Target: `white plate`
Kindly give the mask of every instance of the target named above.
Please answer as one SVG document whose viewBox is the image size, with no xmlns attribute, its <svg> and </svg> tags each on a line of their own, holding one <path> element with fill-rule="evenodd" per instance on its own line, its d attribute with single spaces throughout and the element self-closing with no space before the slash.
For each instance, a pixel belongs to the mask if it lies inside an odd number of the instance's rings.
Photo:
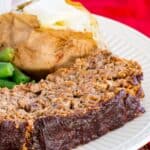
<svg viewBox="0 0 150 150">
<path fill-rule="evenodd" d="M 112 20 L 102 17 L 98 17 L 97 15 L 97 18 L 100 24 L 101 31 L 104 37 L 104 39 L 109 47 L 109 50 L 118 55 L 127 58 L 136 60 L 140 63 L 142 67 L 144 72 L 144 76 L 143 87 L 146 95 L 144 99 L 143 104 L 147 112 L 140 117 L 128 123 L 124 126 L 121 128 L 109 133 L 98 139 L 83 146 L 78 147 L 77 150 L 136 150 L 145 144 L 150 141 L 150 40 L 149 38 L 134 30 L 127 26 Z"/>
<path fill-rule="evenodd" d="M 150 141 L 150 56 L 149 52 L 150 48 L 150 39 L 138 32 L 122 24 L 103 17 L 98 17 L 97 15 L 97 18 L 100 24 L 100 29 L 104 37 L 104 39 L 112 52 L 120 56 L 137 60 L 142 66 L 143 68 L 144 74 L 144 78 L 143 87 L 146 95 L 144 99 L 143 104 L 146 109 L 146 113 L 140 117 L 128 123 L 123 127 L 107 134 L 99 139 L 89 143 L 83 146 L 78 147 L 76 150 L 136 150 L 145 144 L 149 141 Z M 1 12 L 6 12 L 10 10 L 11 10 L 11 5 L 13 1 L 14 5 L 23 0 L 10 0 L 4 1 L 0 0 L 0 8 Z"/>
</svg>

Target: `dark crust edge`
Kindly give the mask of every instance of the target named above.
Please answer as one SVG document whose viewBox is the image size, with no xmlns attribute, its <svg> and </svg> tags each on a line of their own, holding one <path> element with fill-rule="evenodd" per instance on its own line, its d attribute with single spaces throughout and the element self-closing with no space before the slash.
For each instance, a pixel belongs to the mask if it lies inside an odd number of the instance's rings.
<svg viewBox="0 0 150 150">
<path fill-rule="evenodd" d="M 26 137 L 25 139 L 26 130 L 28 125 L 29 124 L 25 122 L 21 123 L 18 123 L 18 124 L 13 121 L 4 121 L 0 123 L 0 150 L 20 150 L 22 149 L 24 144 L 26 143 Z"/>
<path fill-rule="evenodd" d="M 74 116 L 62 117 L 48 117 L 37 119 L 34 124 L 33 143 L 34 143 L 32 149 L 39 150 L 69 150 L 78 146 L 89 142 L 92 140 L 96 139 L 101 136 L 112 130 L 113 130 L 122 126 L 127 122 L 134 119 L 135 118 L 141 114 L 145 112 L 144 108 L 141 106 L 139 97 L 132 96 L 127 94 L 122 90 L 117 96 L 113 99 L 107 102 L 104 102 L 100 104 L 99 110 L 95 111 L 90 111 L 84 115 L 76 114 Z"/>
<path fill-rule="evenodd" d="M 76 147 L 76 146 L 84 144 L 89 142 L 92 140 L 96 139 L 101 136 L 112 130 L 113 130 L 122 126 L 127 122 L 135 118 L 141 114 L 145 112 L 144 108 L 141 106 L 139 97 L 132 96 L 127 94 L 123 90 L 118 93 L 115 98 L 106 102 L 100 103 L 99 110 L 94 110 L 90 111 L 83 115 L 77 113 L 72 116 L 62 117 L 57 116 L 53 117 L 49 117 L 41 118 L 37 119 L 34 123 L 34 129 L 31 138 L 29 139 L 26 138 L 26 134 L 28 126 L 28 122 L 21 123 L 17 123 L 17 124 L 13 121 L 4 121 L 0 123 L 0 150 L 22 150 L 25 143 L 29 150 L 69 150 Z"/>
<path fill-rule="evenodd" d="M 140 105 L 140 99 L 143 93 L 142 88 L 141 88 L 135 97 L 128 94 L 123 90 L 118 93 L 114 98 L 110 100 L 105 102 L 100 102 L 98 110 L 92 110 L 83 115 L 78 113 L 71 116 L 63 117 L 57 116 L 40 118 L 36 120 L 35 119 L 33 131 L 30 131 L 31 138 L 25 136 L 28 131 L 29 126 L 28 122 L 17 123 L 13 121 L 5 120 L 0 123 L 0 150 L 59 150 L 69 150 L 78 146 L 89 142 L 92 140 L 96 139 L 101 136 L 112 130 L 113 130 L 122 126 L 127 122 L 137 117 L 141 114 L 145 112 L 144 108 Z M 23 148 L 25 145 L 26 149 Z"/>
</svg>

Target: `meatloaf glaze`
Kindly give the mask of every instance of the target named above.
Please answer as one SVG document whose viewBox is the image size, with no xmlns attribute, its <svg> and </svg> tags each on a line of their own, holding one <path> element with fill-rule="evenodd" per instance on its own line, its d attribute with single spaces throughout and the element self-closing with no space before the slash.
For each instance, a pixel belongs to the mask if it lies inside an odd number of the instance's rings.
<svg viewBox="0 0 150 150">
<path fill-rule="evenodd" d="M 85 58 L 78 58 L 72 66 L 66 68 L 62 68 L 53 73 L 48 75 L 46 79 L 42 80 L 35 84 L 31 83 L 24 85 L 20 85 L 11 90 L 6 88 L 0 89 L 0 150 L 69 150 L 81 144 L 84 144 L 99 137 L 108 132 L 122 126 L 127 122 L 144 113 L 144 109 L 141 105 L 140 102 L 144 95 L 141 85 L 141 81 L 143 77 L 142 69 L 137 62 L 124 59 L 113 56 L 108 50 L 95 50 L 92 55 Z"/>
</svg>

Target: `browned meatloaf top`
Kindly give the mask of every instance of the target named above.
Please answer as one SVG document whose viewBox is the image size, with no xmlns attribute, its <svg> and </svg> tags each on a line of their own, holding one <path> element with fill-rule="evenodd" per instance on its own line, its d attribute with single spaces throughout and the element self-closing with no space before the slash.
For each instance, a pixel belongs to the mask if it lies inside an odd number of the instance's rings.
<svg viewBox="0 0 150 150">
<path fill-rule="evenodd" d="M 17 86 L 13 89 L 9 90 L 6 88 L 0 90 L 0 119 L 3 120 L 7 119 L 12 120 L 18 121 L 31 120 L 45 116 L 51 116 L 55 115 L 62 116 L 66 116 L 78 113 L 83 114 L 90 110 L 95 110 L 99 109 L 100 103 L 106 101 L 108 101 L 115 97 L 116 94 L 123 90 L 131 95 L 136 96 L 142 91 L 141 88 L 141 81 L 143 74 L 140 66 L 137 62 L 119 58 L 112 55 L 109 51 L 105 50 L 96 50 L 92 55 L 85 58 L 81 58 L 77 59 L 75 63 L 71 66 L 66 68 L 58 69 L 55 73 L 49 74 L 45 80 L 41 80 L 39 83 L 33 84 L 32 83 L 24 85 Z M 140 93 L 140 98 L 143 97 L 143 93 Z"/>
</svg>

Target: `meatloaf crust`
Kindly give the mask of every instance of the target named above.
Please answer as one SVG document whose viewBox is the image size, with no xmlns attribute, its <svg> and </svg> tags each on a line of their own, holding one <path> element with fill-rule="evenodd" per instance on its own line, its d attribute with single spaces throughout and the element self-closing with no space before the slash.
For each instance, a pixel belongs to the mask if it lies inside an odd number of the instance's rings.
<svg viewBox="0 0 150 150">
<path fill-rule="evenodd" d="M 89 57 L 77 59 L 73 66 L 59 69 L 54 74 L 49 74 L 45 80 L 42 80 L 35 84 L 31 83 L 24 85 L 20 85 L 11 90 L 5 88 L 0 90 L 0 150 L 69 150 L 83 144 L 95 139 L 110 131 L 122 126 L 127 122 L 141 115 L 145 111 L 141 104 L 141 99 L 145 96 L 141 85 L 141 81 L 143 77 L 143 73 L 140 65 L 136 62 L 123 59 L 114 56 L 108 51 L 102 51 L 100 50 L 95 52 Z"/>
<path fill-rule="evenodd" d="M 42 150 L 68 150 L 77 146 L 77 145 L 84 144 L 103 135 L 108 132 L 122 126 L 122 125 L 138 116 L 145 111 L 144 110 L 141 106 L 140 106 L 138 98 L 128 95 L 123 91 L 121 91 L 115 98 L 108 102 L 104 103 L 100 106 L 102 108 L 98 111 L 92 111 L 81 117 L 78 113 L 76 116 L 68 117 L 69 118 L 49 117 L 43 118 L 36 120 L 35 125 L 35 131 L 34 136 L 38 137 L 37 140 L 38 143 L 35 143 L 38 145 L 37 149 Z"/>
<path fill-rule="evenodd" d="M 20 150 L 24 147 L 23 146 L 26 142 L 26 134 L 25 136 L 26 132 L 28 123 L 26 122 L 17 124 L 13 121 L 6 121 L 8 120 L 1 122 L 0 125 L 0 150 Z"/>
<path fill-rule="evenodd" d="M 122 126 L 127 122 L 135 118 L 144 112 L 144 108 L 140 105 L 139 96 L 136 97 L 129 95 L 122 90 L 116 96 L 116 97 L 109 101 L 100 104 L 99 110 L 94 111 L 90 111 L 84 115 L 76 114 L 72 116 L 65 117 L 53 116 L 45 117 L 37 119 L 34 123 L 34 127 L 32 132 L 30 138 L 26 136 L 28 122 L 24 122 L 17 127 L 13 121 L 5 121 L 0 124 L 0 150 L 34 150 L 69 150 L 81 144 L 84 144 L 101 136 L 110 131 Z M 30 139 L 30 145 L 28 142 Z"/>
</svg>

